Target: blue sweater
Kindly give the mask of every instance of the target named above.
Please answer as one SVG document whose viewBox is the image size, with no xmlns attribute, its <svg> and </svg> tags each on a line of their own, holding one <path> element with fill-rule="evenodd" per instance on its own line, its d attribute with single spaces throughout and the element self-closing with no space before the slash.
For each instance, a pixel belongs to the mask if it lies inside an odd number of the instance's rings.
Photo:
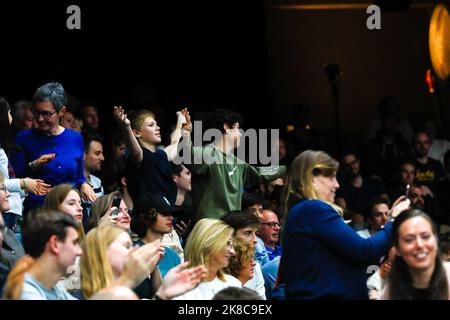
<svg viewBox="0 0 450 320">
<path fill-rule="evenodd" d="M 283 254 L 280 266 L 286 286 L 285 294 L 287 299 L 368 299 L 368 293 L 366 282 L 368 275 L 366 271 L 368 265 L 378 265 L 382 256 L 386 254 L 391 246 L 390 238 L 392 223 L 388 223 L 384 228 L 368 239 L 361 238 L 354 230 L 350 228 L 330 205 L 318 200 L 304 200 L 294 206 L 289 212 L 283 237 Z"/>
<path fill-rule="evenodd" d="M 17 177 L 28 177 L 41 179 L 48 183 L 53 187 L 63 183 L 68 183 L 79 189 L 81 185 L 85 181 L 83 163 L 83 140 L 81 134 L 70 129 L 66 129 L 60 134 L 56 136 L 48 136 L 41 134 L 36 129 L 30 129 L 18 133 L 16 137 L 16 143 L 23 148 L 23 152 L 14 154 L 10 159 Z M 52 153 L 56 153 L 56 157 L 50 162 L 39 170 L 35 172 L 27 164 L 43 155 Z M 33 208 L 41 206 L 45 197 L 29 194 L 26 200 L 28 208 Z"/>
</svg>

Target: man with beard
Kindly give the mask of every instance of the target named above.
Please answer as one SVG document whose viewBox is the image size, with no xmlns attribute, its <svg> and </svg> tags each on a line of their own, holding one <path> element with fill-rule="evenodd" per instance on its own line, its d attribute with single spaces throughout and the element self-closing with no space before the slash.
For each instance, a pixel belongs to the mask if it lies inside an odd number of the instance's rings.
<svg viewBox="0 0 450 320">
<path fill-rule="evenodd" d="M 101 179 L 91 173 L 100 172 L 102 163 L 105 160 L 103 152 L 103 148 L 102 141 L 101 137 L 96 134 L 92 132 L 86 132 L 83 134 L 84 146 L 84 175 L 87 181 L 92 187 L 97 197 L 101 197 L 104 193 Z"/>
<path fill-rule="evenodd" d="M 438 216 L 438 205 L 435 198 L 426 193 L 430 190 L 426 186 L 422 185 L 416 183 L 416 184 L 411 185 L 408 196 L 411 201 L 411 207 L 421 210 L 427 213 L 432 219 L 436 224 L 440 224 L 441 222 Z"/>
<path fill-rule="evenodd" d="M 419 183 L 428 187 L 431 192 L 427 191 L 426 194 L 433 197 L 438 183 L 445 179 L 445 170 L 440 162 L 429 157 L 428 155 L 431 145 L 429 137 L 427 133 L 422 131 L 416 132 L 414 143 L 414 150 L 416 169 L 416 173 L 415 180 Z"/>
<path fill-rule="evenodd" d="M 352 219 L 352 227 L 358 230 L 364 229 L 364 219 L 363 214 L 367 205 L 372 198 L 381 197 L 387 200 L 389 199 L 384 189 L 383 181 L 377 177 L 363 177 L 360 170 L 360 161 L 355 152 L 347 151 L 343 156 L 341 162 L 344 175 L 343 181 L 339 181 L 340 187 L 337 192 L 336 199 L 336 204 L 350 212 L 349 215 Z"/>
</svg>

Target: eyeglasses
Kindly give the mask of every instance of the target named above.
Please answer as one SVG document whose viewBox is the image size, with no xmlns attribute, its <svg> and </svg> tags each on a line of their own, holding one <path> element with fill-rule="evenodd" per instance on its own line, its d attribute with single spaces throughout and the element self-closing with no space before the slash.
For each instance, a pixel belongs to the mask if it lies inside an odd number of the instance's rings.
<svg viewBox="0 0 450 320">
<path fill-rule="evenodd" d="M 54 112 L 46 111 L 41 111 L 34 109 L 32 109 L 32 112 L 35 118 L 38 119 L 40 115 L 42 115 L 44 119 L 49 120 L 52 116 L 54 114 L 58 112 L 57 110 L 53 111 Z"/>
<path fill-rule="evenodd" d="M 261 224 L 269 226 L 270 228 L 281 227 L 281 224 L 277 222 L 261 222 Z"/>
</svg>

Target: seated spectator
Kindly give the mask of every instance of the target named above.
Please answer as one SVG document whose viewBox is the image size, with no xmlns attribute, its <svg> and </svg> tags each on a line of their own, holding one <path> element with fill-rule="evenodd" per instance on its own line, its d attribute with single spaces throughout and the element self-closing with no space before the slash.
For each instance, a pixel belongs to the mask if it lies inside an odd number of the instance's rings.
<svg viewBox="0 0 450 320">
<path fill-rule="evenodd" d="M 383 183 L 381 179 L 377 177 L 363 177 L 360 168 L 360 160 L 354 151 L 345 151 L 341 159 L 341 165 L 344 172 L 344 176 L 340 183 L 340 187 L 337 192 L 336 197 L 336 204 L 352 213 L 350 217 L 352 220 L 351 226 L 356 230 L 362 230 L 364 227 L 364 213 L 368 202 L 375 197 L 382 197 L 388 200 L 388 196 L 385 191 Z"/>
<path fill-rule="evenodd" d="M 282 256 L 278 256 L 273 259 L 269 262 L 263 266 L 262 271 L 264 279 L 265 287 L 266 298 L 269 300 L 280 300 L 284 299 L 284 284 L 278 283 L 278 276 L 281 257 Z"/>
<path fill-rule="evenodd" d="M 213 298 L 216 293 L 225 288 L 234 286 L 237 287 L 242 287 L 241 282 L 233 276 L 225 274 L 224 270 L 229 264 L 230 259 L 234 255 L 233 238 L 234 229 L 222 221 L 213 219 L 202 219 L 195 224 L 193 229 L 188 238 L 185 250 L 186 259 L 191 267 L 198 266 L 204 264 L 207 271 L 205 279 L 197 288 L 175 298 L 177 300 L 209 300 Z"/>
<path fill-rule="evenodd" d="M 256 233 L 260 225 L 260 221 L 254 214 L 247 212 L 234 211 L 224 215 L 221 219 L 235 230 L 234 235 L 235 239 L 243 240 L 249 242 L 254 246 L 258 245 Z M 265 298 L 264 279 L 262 274 L 261 267 L 259 263 L 257 263 L 254 268 L 254 276 L 242 285 L 257 292 L 264 300 Z M 255 262 L 256 260 L 256 251 L 255 254 Z"/>
<path fill-rule="evenodd" d="M 212 300 L 240 300 L 238 301 L 247 300 L 262 300 L 262 298 L 254 291 L 250 289 L 243 287 L 245 288 L 233 287 L 228 287 L 224 289 L 223 289 L 215 294 Z"/>
<path fill-rule="evenodd" d="M 124 201 L 120 196 L 120 192 L 115 192 L 102 196 L 96 199 L 92 205 L 91 210 L 91 214 L 89 218 L 88 227 L 89 230 L 94 228 L 100 225 L 114 225 L 118 227 L 127 231 L 130 231 L 130 227 L 131 219 Z M 120 205 L 117 207 L 113 206 L 113 202 L 116 198 L 116 201 L 120 199 Z"/>
<path fill-rule="evenodd" d="M 445 171 L 441 163 L 437 160 L 428 157 L 429 150 L 431 145 L 430 140 L 427 133 L 423 132 L 417 132 L 415 136 L 414 145 L 414 150 L 416 170 L 415 180 L 416 182 L 426 186 L 431 190 L 431 193 L 434 193 L 437 188 L 438 183 L 444 180 L 446 176 Z"/>
<path fill-rule="evenodd" d="M 84 254 L 81 259 L 82 289 L 85 297 L 89 298 L 100 290 L 105 288 L 113 284 L 125 284 L 132 290 L 151 274 L 156 288 L 160 287 L 161 279 L 159 272 L 156 268 L 156 265 L 164 253 L 163 249 L 160 245 L 160 240 L 155 241 L 139 248 L 133 251 L 131 238 L 124 230 L 116 227 L 108 226 L 103 226 L 92 229 L 87 235 L 83 244 L 83 250 Z M 134 279 L 133 283 L 128 283 L 125 279 L 132 274 L 142 274 Z M 145 267 L 137 264 L 142 256 L 146 258 L 140 261 L 145 262 Z M 145 270 L 132 270 L 139 267 Z"/>
<path fill-rule="evenodd" d="M 15 233 L 20 241 L 20 227 L 23 214 L 23 201 L 27 194 L 31 193 L 42 196 L 49 191 L 50 185 L 39 179 L 32 179 L 28 177 L 21 179 L 17 179 L 12 166 L 10 163 L 9 158 L 14 152 L 18 152 L 22 150 L 14 141 L 14 134 L 11 125 L 12 120 L 10 107 L 8 101 L 0 96 L 0 173 L 3 174 L 5 186 L 10 194 L 9 201 L 10 207 L 7 212 L 4 212 L 4 218 L 6 226 Z"/>
<path fill-rule="evenodd" d="M 382 299 L 395 300 L 450 300 L 449 290 L 450 284 L 450 264 L 447 262 L 442 262 L 438 253 L 438 246 L 437 231 L 429 216 L 417 209 L 411 209 L 401 213 L 395 220 L 394 223 L 392 236 L 397 253 L 389 275 L 388 282 L 382 295 Z"/>
<path fill-rule="evenodd" d="M 120 179 L 125 176 L 125 168 L 128 150 L 127 149 L 121 131 L 115 131 L 110 134 L 109 139 L 105 140 L 104 150 L 105 156 L 105 161 L 102 167 L 102 171 L 100 175 L 104 187 L 106 191 L 106 193 L 110 193 L 114 191 L 118 191 L 120 187 Z"/>
<path fill-rule="evenodd" d="M 369 238 L 378 231 L 388 222 L 389 216 L 389 209 L 388 202 L 383 198 L 376 198 L 371 200 L 365 212 L 365 219 L 367 223 L 368 228 L 357 232 L 361 237 L 365 238 Z"/>
<path fill-rule="evenodd" d="M 277 214 L 271 210 L 265 209 L 262 214 L 261 225 L 258 234 L 263 241 L 269 257 L 269 260 L 273 260 L 276 256 L 281 256 L 282 250 L 281 246 L 277 245 L 279 241 L 280 237 L 281 225 L 278 218 Z"/>
<path fill-rule="evenodd" d="M 3 288 L 10 270 L 9 268 L 0 261 L 0 292 L 3 292 Z M 2 246 L 3 240 L 3 231 L 5 230 L 5 226 L 2 215 L 0 212 L 0 246 Z M 2 253 L 0 251 L 0 258 L 2 257 Z"/>
<path fill-rule="evenodd" d="M 428 195 L 430 191 L 427 186 L 421 185 L 416 183 L 411 185 L 409 190 L 408 197 L 411 201 L 411 207 L 424 211 L 428 212 L 429 216 L 432 218 L 435 223 L 440 223 L 441 221 L 438 210 L 438 206 L 436 197 Z"/>
<path fill-rule="evenodd" d="M 32 111 L 33 103 L 30 101 L 24 100 L 20 100 L 15 103 L 12 109 L 12 116 L 13 120 L 12 127 L 13 125 L 14 137 L 18 132 L 33 128 L 34 124 L 34 119 Z"/>
<path fill-rule="evenodd" d="M 254 244 L 250 242 L 243 240 L 237 237 L 234 241 L 234 245 L 235 255 L 231 257 L 230 262 L 228 266 L 225 270 L 225 272 L 233 276 L 239 280 L 243 285 L 249 281 L 254 277 L 254 270 L 256 263 L 254 259 Z"/>
<path fill-rule="evenodd" d="M 263 198 L 257 195 L 249 193 L 244 193 L 242 196 L 242 210 L 251 213 L 257 217 L 260 221 L 262 217 L 263 205 L 262 207 L 263 202 Z M 261 238 L 256 235 L 256 240 L 255 258 L 262 268 L 269 260 L 269 257 L 266 249 L 264 243 Z"/>
<path fill-rule="evenodd" d="M 164 235 L 173 231 L 173 220 L 179 209 L 169 204 L 167 200 L 155 195 L 144 195 L 138 202 L 133 211 L 133 216 L 131 226 L 132 231 L 137 235 L 138 240 L 134 241 L 134 245 L 142 246 L 157 240 L 162 240 Z M 158 263 L 158 268 L 161 274 L 163 279 L 168 271 L 181 263 L 181 260 L 177 253 L 169 247 L 163 246 L 164 250 L 164 254 L 162 258 Z M 153 294 L 149 295 L 148 293 L 151 292 L 151 281 L 146 279 L 134 290 L 140 298 L 152 298 Z"/>
<path fill-rule="evenodd" d="M 64 287 L 59 281 L 69 267 L 75 263 L 75 259 L 83 253 L 78 243 L 79 239 L 78 232 L 80 225 L 72 216 L 55 211 L 42 211 L 32 216 L 32 223 L 27 224 L 23 231 L 23 241 L 25 250 L 27 254 L 18 261 L 8 277 L 6 285 L 5 294 L 5 299 L 22 300 L 74 300 L 75 298 L 66 291 Z"/>
<path fill-rule="evenodd" d="M 436 125 L 434 121 L 430 119 L 425 121 L 423 130 L 427 133 L 430 141 L 430 148 L 428 153 L 428 157 L 438 161 L 444 166 L 444 157 L 445 153 L 450 151 L 450 141 L 445 139 L 441 139 L 437 138 L 437 129 Z"/>
<path fill-rule="evenodd" d="M 84 175 L 87 183 L 89 183 L 93 189 L 97 197 L 104 195 L 104 192 L 101 179 L 93 174 L 101 171 L 102 162 L 105 160 L 103 152 L 102 138 L 98 135 L 85 131 L 83 134 L 84 148 Z"/>
<path fill-rule="evenodd" d="M 71 111 L 67 110 L 66 111 L 60 120 L 60 125 L 65 128 L 74 130 L 74 126 L 75 118 L 74 114 Z"/>
<path fill-rule="evenodd" d="M 399 168 L 399 172 L 395 176 L 395 181 L 392 187 L 389 192 L 389 198 L 393 200 L 393 199 L 397 199 L 401 196 L 406 194 L 407 185 L 411 186 L 414 182 L 416 171 L 415 162 L 412 160 L 405 160 L 401 162 Z"/>
<path fill-rule="evenodd" d="M 5 223 L 3 219 L 3 215 L 10 210 L 10 205 L 9 200 L 10 194 L 6 187 L 4 177 L 0 172 L 0 213 L 1 219 L 0 223 L 2 231 L 2 235 L 1 236 L 3 241 L 0 240 L 0 262 L 8 271 L 12 269 L 17 261 L 25 254 L 23 247 L 21 243 L 17 238 L 13 230 L 9 229 Z"/>
<path fill-rule="evenodd" d="M 84 127 L 89 128 L 95 131 L 96 132 L 98 132 L 99 128 L 99 121 L 98 110 L 95 104 L 91 102 L 86 102 L 81 105 L 80 110 L 81 118 Z"/>
<path fill-rule="evenodd" d="M 85 235 L 82 222 L 83 214 L 79 192 L 79 191 L 69 184 L 60 184 L 51 190 L 47 195 L 45 199 L 43 209 L 49 211 L 58 211 L 70 215 L 75 218 L 76 221 L 80 223 L 79 232 L 79 238 L 80 244 L 84 239 Z M 64 275 L 64 280 L 62 281 L 67 291 L 77 298 L 81 297 L 80 293 L 81 286 L 80 271 L 80 259 L 77 257 L 74 264 L 67 269 Z"/>
<path fill-rule="evenodd" d="M 186 262 L 170 270 L 162 284 L 160 275 L 156 265 L 164 253 L 159 240 L 153 242 L 137 248 L 132 248 L 132 241 L 128 234 L 122 229 L 110 226 L 103 226 L 91 230 L 87 235 L 83 246 L 84 254 L 81 260 L 81 269 L 83 289 L 85 297 L 91 297 L 101 290 L 116 286 L 124 286 L 132 290 L 150 275 L 156 292 L 155 297 L 160 300 L 171 299 L 177 296 L 195 288 L 202 280 L 205 274 L 205 267 L 201 264 L 195 268 L 187 268 Z"/>
<path fill-rule="evenodd" d="M 410 155 L 410 148 L 408 142 L 397 132 L 400 120 L 397 113 L 391 111 L 381 114 L 381 128 L 376 137 L 368 141 L 364 146 L 361 160 L 364 165 L 364 175 L 369 176 L 376 175 L 382 178 L 387 187 L 390 187 L 391 179 L 393 176 L 401 161 L 409 157 Z"/>
</svg>

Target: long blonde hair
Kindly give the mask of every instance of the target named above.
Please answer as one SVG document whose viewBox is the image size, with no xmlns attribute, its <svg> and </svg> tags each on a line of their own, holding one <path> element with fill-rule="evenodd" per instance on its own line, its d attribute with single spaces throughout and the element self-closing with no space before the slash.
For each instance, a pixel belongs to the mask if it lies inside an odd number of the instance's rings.
<svg viewBox="0 0 450 320">
<path fill-rule="evenodd" d="M 101 227 L 95 228 L 88 232 L 82 245 L 83 253 L 80 264 L 82 287 L 84 295 L 88 298 L 100 290 L 113 284 L 114 280 L 112 268 L 107 252 L 108 247 L 121 233 L 126 231 L 119 228 L 111 226 L 103 226 Z"/>
<path fill-rule="evenodd" d="M 339 163 L 329 155 L 322 151 L 306 150 L 297 156 L 292 163 L 287 183 L 283 191 L 283 211 L 286 216 L 290 209 L 299 199 L 315 200 L 319 199 L 319 195 L 313 186 L 313 177 L 319 175 L 329 177 L 336 174 L 339 167 Z M 342 217 L 342 209 L 333 203 L 329 203 Z"/>
<path fill-rule="evenodd" d="M 200 220 L 196 223 L 187 240 L 187 243 L 185 249 L 185 257 L 189 262 L 189 266 L 192 267 L 203 265 L 208 269 L 211 259 L 221 253 L 225 248 L 228 245 L 227 242 L 234 232 L 234 229 L 222 221 L 214 219 L 205 218 Z M 217 276 L 220 280 L 224 281 L 225 279 L 223 270 L 219 270 Z"/>
</svg>

